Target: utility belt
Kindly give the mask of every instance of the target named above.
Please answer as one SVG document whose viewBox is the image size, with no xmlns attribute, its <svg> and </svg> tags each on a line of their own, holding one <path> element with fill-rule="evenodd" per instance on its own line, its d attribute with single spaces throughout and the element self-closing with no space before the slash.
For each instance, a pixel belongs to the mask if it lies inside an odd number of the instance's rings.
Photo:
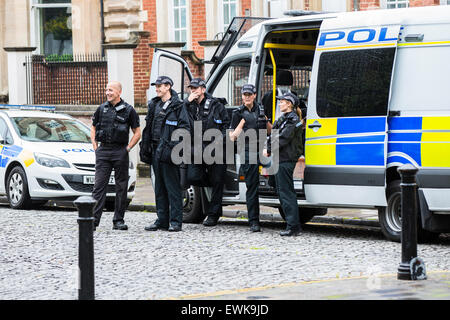
<svg viewBox="0 0 450 320">
<path fill-rule="evenodd" d="M 114 143 L 100 142 L 99 141 L 100 146 L 104 147 L 108 147 L 115 148 L 125 147 L 127 144 Z"/>
</svg>

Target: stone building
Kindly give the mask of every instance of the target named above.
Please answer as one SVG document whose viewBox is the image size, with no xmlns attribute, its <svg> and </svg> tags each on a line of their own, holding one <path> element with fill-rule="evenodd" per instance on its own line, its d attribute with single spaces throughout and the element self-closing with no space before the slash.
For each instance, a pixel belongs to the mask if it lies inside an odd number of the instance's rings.
<svg viewBox="0 0 450 320">
<path fill-rule="evenodd" d="M 135 105 L 145 105 L 154 47 L 164 48 L 181 54 L 189 63 L 195 75 L 205 76 L 204 60 L 208 60 L 233 17 L 237 16 L 280 17 L 286 10 L 345 11 L 432 5 L 449 5 L 450 0 L 0 0 L 0 101 L 6 101 L 9 92 L 8 73 L 8 56 L 19 57 L 21 52 L 29 52 L 42 55 L 73 55 L 91 53 L 103 53 L 114 48 L 129 48 L 132 53 L 132 63 L 128 69 L 132 69 Z M 117 56 L 118 61 L 123 58 Z"/>
</svg>

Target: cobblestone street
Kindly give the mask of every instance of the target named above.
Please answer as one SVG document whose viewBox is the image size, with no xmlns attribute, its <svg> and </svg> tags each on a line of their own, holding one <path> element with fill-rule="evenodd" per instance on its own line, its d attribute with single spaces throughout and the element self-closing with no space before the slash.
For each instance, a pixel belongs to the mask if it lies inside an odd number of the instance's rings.
<svg viewBox="0 0 450 320">
<path fill-rule="evenodd" d="M 129 231 L 112 231 L 111 212 L 105 212 L 99 227 L 94 235 L 96 299 L 163 299 L 205 294 L 222 291 L 318 280 L 389 274 L 396 274 L 401 255 L 401 244 L 386 241 L 378 229 L 361 230 L 324 228 L 314 224 L 306 225 L 304 233 L 295 238 L 281 238 L 278 232 L 284 228 L 284 223 L 268 222 L 262 224 L 263 232 L 250 234 L 246 220 L 223 218 L 217 227 L 209 228 L 194 224 L 183 224 L 183 232 L 171 233 L 165 231 L 145 232 L 144 227 L 155 220 L 157 214 L 145 212 L 127 212 L 125 218 Z M 0 243 L 0 299 L 77 299 L 78 233 L 77 210 L 48 208 L 38 211 L 16 211 L 3 206 L 0 210 L 0 223 L 2 227 Z M 448 270 L 450 265 L 449 238 L 441 236 L 437 243 L 419 245 L 418 254 L 426 262 L 427 272 Z"/>
</svg>

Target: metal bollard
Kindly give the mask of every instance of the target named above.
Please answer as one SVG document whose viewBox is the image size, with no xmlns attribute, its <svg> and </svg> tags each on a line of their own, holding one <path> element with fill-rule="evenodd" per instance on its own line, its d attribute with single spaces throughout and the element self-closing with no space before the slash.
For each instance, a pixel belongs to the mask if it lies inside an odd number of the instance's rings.
<svg viewBox="0 0 450 320">
<path fill-rule="evenodd" d="M 398 269 L 397 279 L 402 280 L 409 280 L 426 279 L 425 268 L 422 260 L 417 257 L 417 225 L 418 217 L 417 194 L 417 190 L 418 186 L 416 182 L 416 176 L 418 169 L 410 164 L 406 164 L 397 169 L 401 176 L 401 207 L 402 229 L 401 235 L 402 255 L 402 259 Z"/>
<path fill-rule="evenodd" d="M 78 220 L 79 228 L 79 270 L 80 274 L 79 277 L 78 300 L 95 300 L 94 267 L 94 257 L 93 234 L 94 222 L 93 209 L 97 201 L 90 196 L 81 196 L 72 203 L 78 208 L 79 214 Z"/>
</svg>

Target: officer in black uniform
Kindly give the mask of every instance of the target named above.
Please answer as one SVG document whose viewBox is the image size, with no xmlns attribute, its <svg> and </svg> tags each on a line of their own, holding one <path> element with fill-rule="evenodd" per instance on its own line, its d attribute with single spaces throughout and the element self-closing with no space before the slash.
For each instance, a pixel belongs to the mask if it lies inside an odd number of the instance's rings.
<svg viewBox="0 0 450 320">
<path fill-rule="evenodd" d="M 157 220 L 149 226 L 145 227 L 145 231 L 154 231 L 161 229 L 177 232 L 182 230 L 182 220 L 183 216 L 182 209 L 183 204 L 179 166 L 174 164 L 171 157 L 172 150 L 178 142 L 172 140 L 172 133 L 177 129 L 185 129 L 189 132 L 190 128 L 189 121 L 189 117 L 182 102 L 178 97 L 177 93 L 172 89 L 173 85 L 172 79 L 166 76 L 161 76 L 151 85 L 156 87 L 157 96 L 150 101 L 148 105 L 148 110 L 146 118 L 146 126 L 143 132 L 143 138 L 140 155 L 142 160 L 152 165 L 155 177 L 154 181 L 157 213 Z"/>
<path fill-rule="evenodd" d="M 106 198 L 107 188 L 112 170 L 114 168 L 115 176 L 115 186 L 116 190 L 115 209 L 113 220 L 113 229 L 118 230 L 127 230 L 128 228 L 124 221 L 124 217 L 127 201 L 127 194 L 129 162 L 129 152 L 138 142 L 141 136 L 139 118 L 134 108 L 121 99 L 122 87 L 119 82 L 113 81 L 108 84 L 106 90 L 107 102 L 99 106 L 94 114 L 91 129 L 91 138 L 96 155 L 95 174 L 95 182 L 92 195 L 97 202 L 94 211 L 95 222 L 94 223 L 94 230 L 99 225 Z M 129 133 L 130 127 L 133 132 L 133 137 L 129 143 Z"/>
<path fill-rule="evenodd" d="M 194 78 L 191 82 L 189 86 L 191 93 L 184 101 L 186 108 L 189 113 L 191 122 L 191 130 L 194 126 L 193 122 L 200 121 L 202 124 L 202 137 L 207 129 L 217 129 L 221 131 L 224 139 L 230 123 L 229 117 L 223 103 L 206 92 L 206 84 L 204 80 L 200 78 Z M 222 214 L 222 200 L 226 171 L 226 165 L 222 158 L 219 163 L 207 164 L 203 163 L 203 168 L 206 172 L 208 179 L 208 185 L 212 186 L 212 191 L 211 200 L 208 205 L 207 212 L 207 216 L 202 225 L 209 226 L 215 226 Z M 203 142 L 202 151 L 212 142 Z M 224 143 L 220 147 L 224 148 Z"/>
<path fill-rule="evenodd" d="M 303 152 L 302 137 L 302 129 L 301 112 L 299 106 L 299 100 L 295 94 L 288 92 L 281 96 L 275 97 L 280 100 L 280 108 L 283 115 L 273 124 L 272 133 L 267 140 L 266 148 L 263 152 L 265 156 L 269 156 L 274 153 L 276 147 L 278 150 L 278 159 L 272 159 L 279 162 L 279 167 L 278 171 L 275 175 L 276 187 L 282 209 L 284 211 L 287 224 L 286 230 L 280 232 L 280 236 L 293 236 L 298 235 L 301 231 L 301 227 L 299 219 L 299 213 L 293 181 L 293 174 L 297 161 Z M 274 130 L 278 128 L 278 133 Z"/>
<path fill-rule="evenodd" d="M 248 130 L 254 130 L 259 140 L 259 129 L 265 129 L 269 131 L 268 121 L 265 115 L 263 105 L 256 103 L 256 89 L 254 85 L 250 84 L 245 84 L 241 91 L 242 93 L 243 105 L 233 112 L 230 129 L 234 130 L 230 134 L 230 140 L 235 141 L 243 129 L 244 133 Z M 258 151 L 257 149 L 259 145 L 258 141 L 245 141 L 244 159 L 241 158 L 241 166 L 245 179 L 247 189 L 246 194 L 246 200 L 250 231 L 255 232 L 261 231 L 259 220 L 259 216 L 260 212 L 258 195 L 259 183 L 259 160 L 254 163 L 250 163 L 252 159 L 258 159 Z M 256 146 L 255 150 L 256 154 L 252 153 L 252 149 L 249 144 Z"/>
</svg>

